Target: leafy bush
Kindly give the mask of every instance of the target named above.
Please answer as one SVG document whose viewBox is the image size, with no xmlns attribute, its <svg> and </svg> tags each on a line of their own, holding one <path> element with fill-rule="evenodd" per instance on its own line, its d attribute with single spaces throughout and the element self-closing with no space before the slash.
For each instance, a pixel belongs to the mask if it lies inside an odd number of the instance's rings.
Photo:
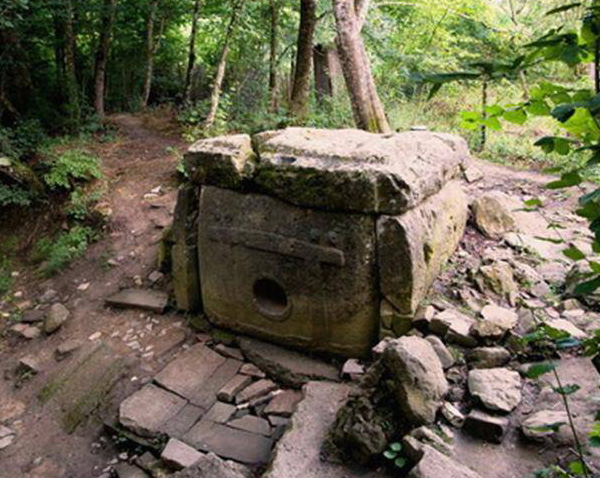
<svg viewBox="0 0 600 478">
<path fill-rule="evenodd" d="M 34 252 L 34 260 L 38 262 L 42 262 L 41 272 L 47 276 L 52 275 L 66 267 L 71 261 L 83 255 L 90 243 L 96 239 L 96 234 L 92 228 L 83 226 L 76 226 L 67 232 L 61 234 L 52 240 L 46 238 L 42 239 L 36 244 Z"/>
<path fill-rule="evenodd" d="M 102 173 L 98 158 L 86 151 L 81 149 L 71 149 L 58 154 L 54 153 L 48 153 L 49 159 L 45 162 L 49 169 L 43 176 L 45 183 L 52 189 L 73 189 L 75 180 L 86 181 L 102 178 Z"/>
<path fill-rule="evenodd" d="M 34 196 L 33 192 L 27 190 L 15 185 L 10 185 L 0 184 L 0 206 L 29 206 L 31 203 Z"/>
<path fill-rule="evenodd" d="M 101 188 L 90 191 L 86 191 L 82 188 L 76 188 L 71 192 L 69 203 L 66 210 L 67 214 L 73 219 L 77 221 L 83 221 L 90 218 L 90 207 L 100 200 L 105 191 Z"/>
</svg>

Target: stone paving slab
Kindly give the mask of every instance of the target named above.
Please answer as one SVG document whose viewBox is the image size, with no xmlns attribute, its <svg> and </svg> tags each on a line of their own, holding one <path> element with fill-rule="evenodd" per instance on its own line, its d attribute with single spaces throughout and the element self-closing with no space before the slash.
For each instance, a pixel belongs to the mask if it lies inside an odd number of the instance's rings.
<svg viewBox="0 0 600 478">
<path fill-rule="evenodd" d="M 163 432 L 165 424 L 179 413 L 186 405 L 186 401 L 182 398 L 174 394 L 160 388 L 152 384 L 148 384 L 121 403 L 119 411 L 119 417 L 120 423 L 142 437 L 152 437 L 159 433 Z"/>
<path fill-rule="evenodd" d="M 203 344 L 197 344 L 184 352 L 176 359 L 168 364 L 165 368 L 154 377 L 155 382 L 168 389 L 189 400 L 193 397 L 196 392 L 215 372 L 227 359 L 222 356 Z"/>
<path fill-rule="evenodd" d="M 188 444 L 202 451 L 207 452 L 211 451 L 223 458 L 230 459 L 249 465 L 260 465 L 268 462 L 273 442 L 270 438 L 204 420 L 197 424 L 184 436 L 183 441 Z"/>
<path fill-rule="evenodd" d="M 125 289 L 106 299 L 106 304 L 110 306 L 124 308 L 137 308 L 145 310 L 149 310 L 158 313 L 163 313 L 167 306 L 168 302 L 168 295 L 166 292 L 154 290 L 136 289 Z"/>
</svg>

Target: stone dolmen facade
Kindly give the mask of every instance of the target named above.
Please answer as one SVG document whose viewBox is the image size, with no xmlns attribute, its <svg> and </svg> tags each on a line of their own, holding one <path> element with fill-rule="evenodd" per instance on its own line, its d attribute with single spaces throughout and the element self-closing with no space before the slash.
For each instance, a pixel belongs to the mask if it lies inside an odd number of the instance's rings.
<svg viewBox="0 0 600 478">
<path fill-rule="evenodd" d="M 201 140 L 191 147 L 185 159 L 190 182 L 180 189 L 171 236 L 173 276 L 178 307 L 183 310 L 204 312 L 214 324 L 284 345 L 346 356 L 364 356 L 379 337 L 406 333 L 417 307 L 462 236 L 467 218 L 467 200 L 458 182 L 453 180 L 468 152 L 465 142 L 457 136 L 417 131 L 380 135 L 354 130 L 331 130 L 289 128 L 255 135 L 234 135 Z"/>
</svg>

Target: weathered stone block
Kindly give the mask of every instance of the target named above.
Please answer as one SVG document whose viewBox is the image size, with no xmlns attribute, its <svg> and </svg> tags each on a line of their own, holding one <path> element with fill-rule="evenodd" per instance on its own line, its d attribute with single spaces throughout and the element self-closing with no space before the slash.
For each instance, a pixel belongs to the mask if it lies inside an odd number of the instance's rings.
<svg viewBox="0 0 600 478">
<path fill-rule="evenodd" d="M 390 214 L 400 214 L 420 204 L 424 199 L 440 190 L 447 181 L 457 173 L 460 161 L 468 155 L 467 142 L 456 136 L 425 132 L 408 132 L 383 135 L 357 130 L 332 130 L 301 128 L 289 128 L 279 131 L 271 131 L 255 135 L 253 140 L 260 159 L 254 181 L 267 193 L 305 207 L 342 211 Z"/>
<path fill-rule="evenodd" d="M 306 347 L 315 350 L 333 351 L 345 355 L 365 355 L 376 338 L 379 303 L 377 293 L 374 219 L 369 216 L 306 210 L 266 196 L 241 193 L 210 187 L 202 187 L 200 204 L 199 245 L 201 289 L 205 312 L 213 322 L 226 327 L 267 338 L 283 344 Z"/>
<path fill-rule="evenodd" d="M 377 222 L 379 267 L 382 293 L 402 314 L 413 314 L 434 279 L 439 273 L 442 267 L 455 250 L 463 233 L 467 218 L 467 198 L 458 183 L 450 182 L 438 193 L 402 216 L 381 216 Z"/>
<path fill-rule="evenodd" d="M 185 156 L 186 168 L 193 182 L 203 184 L 208 184 L 228 188 L 235 188 L 241 186 L 244 180 L 250 177 L 254 171 L 255 154 L 252 149 L 250 136 L 244 134 L 225 136 L 203 139 L 191 146 Z"/>
<path fill-rule="evenodd" d="M 171 251 L 173 285 L 178 309 L 186 311 L 198 311 L 201 307 L 201 299 L 199 278 L 197 232 L 199 187 L 188 185 L 179 189 L 172 230 L 173 245 Z"/>
</svg>

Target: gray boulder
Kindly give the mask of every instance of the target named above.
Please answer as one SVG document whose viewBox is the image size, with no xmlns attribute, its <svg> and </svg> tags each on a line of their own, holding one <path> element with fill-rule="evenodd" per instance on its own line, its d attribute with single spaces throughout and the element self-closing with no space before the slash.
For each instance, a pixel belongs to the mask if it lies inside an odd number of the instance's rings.
<svg viewBox="0 0 600 478">
<path fill-rule="evenodd" d="M 70 313 L 68 309 L 63 305 L 59 303 L 54 303 L 50 308 L 45 318 L 44 323 L 44 330 L 47 334 L 51 334 L 57 330 L 69 319 Z"/>
<path fill-rule="evenodd" d="M 509 413 L 521 402 L 521 380 L 519 373 L 505 368 L 493 368 L 491 369 L 482 369 L 470 370 L 468 378 L 468 385 L 471 395 L 480 401 L 489 410 Z"/>
<path fill-rule="evenodd" d="M 414 425 L 433 423 L 444 396 L 448 389 L 448 384 L 445 378 L 442 365 L 433 347 L 427 340 L 414 336 L 406 336 L 391 342 L 384 351 L 383 360 L 393 380 L 392 388 L 395 395 L 397 404 L 404 416 Z"/>
</svg>

